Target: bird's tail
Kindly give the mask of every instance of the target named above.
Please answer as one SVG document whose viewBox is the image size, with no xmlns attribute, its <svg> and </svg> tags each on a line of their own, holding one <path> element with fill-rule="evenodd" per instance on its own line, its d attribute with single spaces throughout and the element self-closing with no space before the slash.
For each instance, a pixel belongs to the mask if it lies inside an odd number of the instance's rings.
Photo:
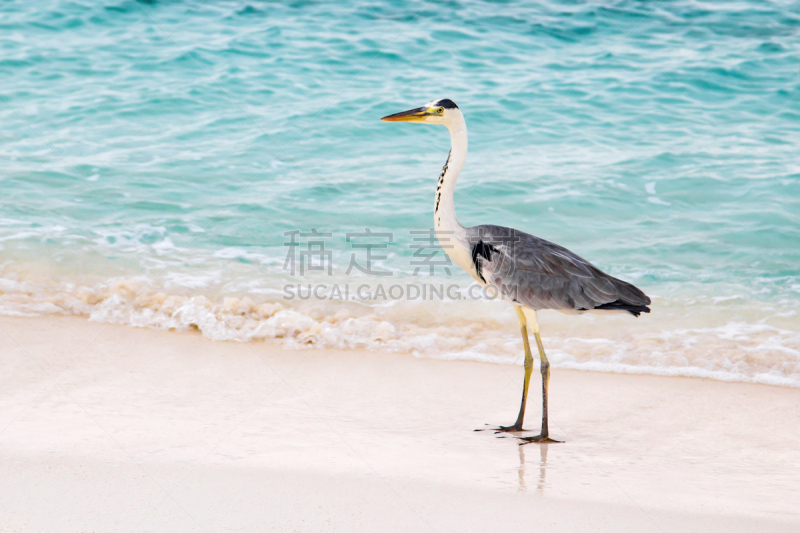
<svg viewBox="0 0 800 533">
<path fill-rule="evenodd" d="M 650 313 L 650 307 L 651 300 L 643 291 L 631 284 L 622 280 L 615 278 L 611 278 L 614 284 L 618 294 L 618 300 L 595 307 L 595 309 L 606 310 L 610 310 L 627 311 L 637 317 L 642 313 Z"/>
<path fill-rule="evenodd" d="M 627 311 L 637 317 L 642 313 L 650 313 L 650 308 L 645 305 L 632 305 L 621 300 L 616 300 L 616 301 L 600 305 L 594 308 L 596 310 L 608 310 Z M 649 304 L 649 297 L 648 302 Z"/>
</svg>

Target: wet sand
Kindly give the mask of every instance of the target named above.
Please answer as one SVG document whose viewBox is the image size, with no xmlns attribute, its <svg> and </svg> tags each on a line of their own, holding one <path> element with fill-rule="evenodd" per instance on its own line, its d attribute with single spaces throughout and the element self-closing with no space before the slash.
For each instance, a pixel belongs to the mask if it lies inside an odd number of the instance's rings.
<svg viewBox="0 0 800 533">
<path fill-rule="evenodd" d="M 408 355 L 359 351 L 287 350 L 274 343 L 213 343 L 200 336 L 94 323 L 73 317 L 1 318 L 0 323 L 0 531 L 487 531 L 507 529 L 561 531 L 800 531 L 800 389 L 693 379 L 567 371 L 554 366 L 551 381 L 551 434 L 564 444 L 518 446 L 518 441 L 473 429 L 513 422 L 518 407 L 522 367 L 475 362 L 424 360 Z M 539 416 L 538 373 L 534 378 L 526 428 L 537 429 Z"/>
</svg>

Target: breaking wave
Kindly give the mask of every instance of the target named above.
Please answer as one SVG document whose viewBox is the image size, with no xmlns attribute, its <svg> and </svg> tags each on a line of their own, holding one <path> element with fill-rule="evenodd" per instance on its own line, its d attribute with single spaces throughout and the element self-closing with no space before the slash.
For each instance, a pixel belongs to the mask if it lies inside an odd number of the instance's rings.
<svg viewBox="0 0 800 533">
<path fill-rule="evenodd" d="M 222 291 L 199 295 L 189 290 L 169 292 L 154 288 L 153 281 L 141 276 L 113 279 L 91 285 L 77 283 L 37 281 L 10 275 L 0 278 L 0 314 L 11 316 L 71 315 L 87 316 L 92 321 L 179 331 L 196 331 L 212 341 L 277 342 L 294 349 L 313 347 L 403 352 L 422 357 L 522 364 L 522 345 L 512 308 L 499 301 L 352 301 L 286 300 L 281 290 L 262 290 L 251 296 L 226 294 Z M 573 316 L 541 311 L 539 319 L 546 348 L 554 367 L 598 371 L 696 377 L 796 387 L 800 387 L 800 337 L 794 312 L 765 304 L 753 312 L 756 303 L 732 298 L 697 304 L 654 297 L 653 314 L 638 319 L 622 314 Z"/>
</svg>

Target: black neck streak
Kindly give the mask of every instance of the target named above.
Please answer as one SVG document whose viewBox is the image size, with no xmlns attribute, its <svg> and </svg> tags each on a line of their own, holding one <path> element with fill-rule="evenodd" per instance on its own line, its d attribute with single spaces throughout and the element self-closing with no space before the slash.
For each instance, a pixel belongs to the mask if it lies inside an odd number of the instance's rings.
<svg viewBox="0 0 800 533">
<path fill-rule="evenodd" d="M 441 189 L 443 185 L 444 181 L 444 177 L 448 169 L 450 159 L 452 152 L 452 148 L 448 155 L 447 160 L 440 174 L 437 186 L 436 201 L 435 210 L 435 214 L 438 213 L 439 206 L 441 198 Z"/>
</svg>

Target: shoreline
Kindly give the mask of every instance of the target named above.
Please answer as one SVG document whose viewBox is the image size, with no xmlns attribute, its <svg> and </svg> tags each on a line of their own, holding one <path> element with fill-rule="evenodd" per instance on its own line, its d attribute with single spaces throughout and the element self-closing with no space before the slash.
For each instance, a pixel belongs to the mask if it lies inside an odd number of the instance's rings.
<svg viewBox="0 0 800 533">
<path fill-rule="evenodd" d="M 798 475 L 800 471 L 800 389 L 709 380 L 553 369 L 551 380 L 551 433 L 566 444 L 517 446 L 517 441 L 473 429 L 512 422 L 518 407 L 522 368 L 513 365 L 418 358 L 410 355 L 359 350 L 290 350 L 273 343 L 219 343 L 191 334 L 96 323 L 79 317 L 0 318 L 3 392 L 0 396 L 0 452 L 3 531 L 180 530 L 224 529 L 404 531 L 546 526 L 553 530 L 642 531 L 793 531 L 800 525 Z M 526 428 L 538 428 L 538 394 L 530 394 Z"/>
<path fill-rule="evenodd" d="M 36 318 L 81 317 L 92 321 L 183 332 L 197 330 L 213 341 L 278 341 L 289 350 L 310 345 L 324 349 L 367 349 L 384 352 L 407 353 L 428 358 L 522 364 L 522 345 L 513 309 L 503 302 L 407 302 L 392 306 L 365 306 L 314 301 L 297 306 L 263 297 L 226 296 L 211 300 L 204 295 L 175 294 L 148 287 L 141 279 L 118 280 L 91 288 L 68 284 L 46 290 L 34 282 L 0 279 L 0 315 Z M 637 318 L 617 314 L 566 316 L 554 311 L 541 311 L 539 317 L 548 356 L 553 367 L 616 373 L 700 377 L 732 382 L 757 383 L 800 388 L 800 328 L 787 322 L 794 312 L 769 314 L 758 320 L 729 307 L 686 310 L 655 298 L 660 312 Z"/>
</svg>

